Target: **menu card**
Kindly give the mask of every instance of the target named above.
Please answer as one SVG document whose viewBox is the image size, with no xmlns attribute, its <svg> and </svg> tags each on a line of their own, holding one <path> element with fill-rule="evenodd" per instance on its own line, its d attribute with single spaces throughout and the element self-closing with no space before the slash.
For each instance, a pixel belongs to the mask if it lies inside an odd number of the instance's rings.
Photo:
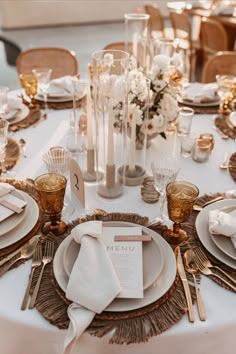
<svg viewBox="0 0 236 354">
<path fill-rule="evenodd" d="M 26 206 L 27 204 L 28 203 L 24 200 L 18 198 L 10 193 L 9 193 L 0 198 L 0 200 L 3 200 L 13 204 L 14 205 L 19 208 L 22 208 Z M 7 208 L 2 205 L 0 205 L 0 222 L 1 222 L 9 217 L 15 213 L 14 211 Z M 22 210 L 23 212 L 23 209 Z"/>
<path fill-rule="evenodd" d="M 105 243 L 113 265 L 119 279 L 122 290 L 118 296 L 118 297 L 123 298 L 143 298 L 143 272 L 142 249 L 142 241 L 130 241 L 118 242 L 114 241 L 115 235 L 142 235 L 142 228 L 138 226 L 136 227 L 103 227 L 103 238 Z"/>
</svg>

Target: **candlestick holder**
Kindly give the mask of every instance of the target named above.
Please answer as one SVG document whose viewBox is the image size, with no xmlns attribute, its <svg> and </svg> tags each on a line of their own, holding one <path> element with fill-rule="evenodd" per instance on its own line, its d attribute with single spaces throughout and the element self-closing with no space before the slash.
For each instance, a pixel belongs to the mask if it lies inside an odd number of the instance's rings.
<svg viewBox="0 0 236 354">
<path fill-rule="evenodd" d="M 89 80 L 74 78 L 73 81 L 73 114 L 72 118 L 73 122 L 75 143 L 77 155 L 77 159 L 86 182 L 96 182 L 95 161 L 95 152 L 94 148 L 95 140 L 94 142 L 95 125 L 94 116 L 93 101 L 91 95 L 91 84 Z M 76 105 L 76 101 L 81 99 L 80 105 Z"/>
<path fill-rule="evenodd" d="M 127 74 L 129 58 L 129 54 L 125 52 L 117 50 L 104 50 L 93 53 L 92 57 L 93 73 L 93 85 L 94 110 L 96 123 L 95 142 L 95 161 L 97 177 L 97 193 L 102 197 L 110 199 L 120 197 L 123 193 L 123 178 L 119 177 L 118 170 L 124 166 L 124 156 L 126 144 L 127 99 Z"/>
</svg>

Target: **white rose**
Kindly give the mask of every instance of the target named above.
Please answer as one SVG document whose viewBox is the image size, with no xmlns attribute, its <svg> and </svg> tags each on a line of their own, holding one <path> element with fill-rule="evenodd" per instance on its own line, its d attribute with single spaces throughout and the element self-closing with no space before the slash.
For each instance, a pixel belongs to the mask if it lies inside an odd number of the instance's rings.
<svg viewBox="0 0 236 354">
<path fill-rule="evenodd" d="M 153 60 L 154 64 L 154 68 L 156 65 L 163 74 L 166 70 L 167 70 L 169 65 L 170 65 L 170 57 L 168 57 L 164 55 L 160 54 L 160 55 L 155 56 Z"/>
<path fill-rule="evenodd" d="M 170 122 L 174 121 L 177 118 L 179 110 L 178 104 L 174 97 L 169 94 L 170 93 L 165 93 L 160 103 L 160 112 L 167 121 Z"/>
</svg>

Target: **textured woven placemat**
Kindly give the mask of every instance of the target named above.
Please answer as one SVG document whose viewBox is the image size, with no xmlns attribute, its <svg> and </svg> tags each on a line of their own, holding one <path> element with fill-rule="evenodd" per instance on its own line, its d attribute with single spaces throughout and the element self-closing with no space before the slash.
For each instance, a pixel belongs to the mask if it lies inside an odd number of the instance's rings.
<svg viewBox="0 0 236 354">
<path fill-rule="evenodd" d="M 110 343 L 123 344 L 147 342 L 150 337 L 157 335 L 168 329 L 180 320 L 187 310 L 187 305 L 181 281 L 177 275 L 172 286 L 162 298 L 145 307 L 133 311 L 117 312 L 104 312 L 96 316 L 87 330 L 90 334 L 101 337 L 112 331 Z M 42 283 L 37 297 L 36 306 L 40 313 L 51 323 L 59 328 L 64 329 L 68 327 L 69 321 L 67 314 L 67 308 L 70 302 L 65 297 L 65 295 L 58 285 L 53 274 L 53 264 L 50 264 L 46 269 L 42 279 Z M 99 213 L 76 220 L 68 226 L 67 234 L 59 237 L 51 235 L 47 236 L 55 242 L 55 250 L 70 232 L 77 224 L 91 220 L 116 221 L 124 221 L 138 224 L 146 226 L 148 218 L 140 216 L 136 214 L 112 213 Z M 159 224 L 151 226 L 153 230 L 162 233 L 166 226 Z M 32 288 L 35 286 L 40 269 L 37 269 L 33 280 Z M 44 246 L 45 239 L 41 239 L 42 246 Z M 194 299 L 194 292 L 192 294 Z"/>
<path fill-rule="evenodd" d="M 222 133 L 230 138 L 235 139 L 236 137 L 236 128 L 234 127 L 230 127 L 227 123 L 227 117 L 216 117 L 214 121 L 215 123 L 215 125 Z"/>
<path fill-rule="evenodd" d="M 25 129 L 32 125 L 36 124 L 41 118 L 41 112 L 39 108 L 32 108 L 34 109 L 30 109 L 30 111 L 27 117 L 21 121 L 17 123 L 10 123 L 8 130 L 13 132 L 17 131 L 21 129 Z"/>
<path fill-rule="evenodd" d="M 200 240 L 196 231 L 195 224 L 196 218 L 199 212 L 193 211 L 188 222 L 182 225 L 182 226 L 188 234 L 189 238 L 188 243 L 193 250 L 196 246 L 203 250 L 213 265 L 219 266 L 220 267 L 236 280 L 236 270 L 231 268 L 220 261 L 209 252 L 207 251 L 200 241 Z M 224 193 L 215 193 L 217 194 L 208 195 L 204 195 L 199 198 L 197 204 L 201 206 L 202 205 L 206 202 L 220 195 L 224 195 Z M 233 290 L 230 288 L 223 282 L 219 279 L 215 277 L 213 275 L 208 276 L 219 285 L 224 288 L 231 291 Z M 224 278 L 227 282 L 228 280 L 222 273 L 215 269 L 211 268 L 212 272 L 217 274 Z"/>
<path fill-rule="evenodd" d="M 236 153 L 234 153 L 230 156 L 228 164 L 228 170 L 231 176 L 236 183 Z"/>
<path fill-rule="evenodd" d="M 5 168 L 8 170 L 14 167 L 18 161 L 20 157 L 21 151 L 19 143 L 10 137 L 8 137 L 8 142 L 5 148 Z M 2 171 L 1 165 L 0 167 L 0 171 Z"/>
<path fill-rule="evenodd" d="M 218 112 L 219 106 L 219 105 L 208 107 L 203 107 L 191 105 L 189 105 L 186 103 L 179 103 L 180 108 L 181 107 L 184 106 L 188 106 L 192 108 L 194 110 L 195 114 L 213 114 Z"/>
<path fill-rule="evenodd" d="M 50 109 L 58 110 L 67 109 L 73 108 L 73 101 L 69 101 L 65 102 L 47 102 L 47 107 Z M 76 101 L 76 107 L 78 108 L 82 106 L 84 100 L 86 100 L 86 97 L 84 97 L 81 99 Z M 43 109 L 45 106 L 44 102 L 40 101 L 37 101 L 37 104 Z"/>
</svg>

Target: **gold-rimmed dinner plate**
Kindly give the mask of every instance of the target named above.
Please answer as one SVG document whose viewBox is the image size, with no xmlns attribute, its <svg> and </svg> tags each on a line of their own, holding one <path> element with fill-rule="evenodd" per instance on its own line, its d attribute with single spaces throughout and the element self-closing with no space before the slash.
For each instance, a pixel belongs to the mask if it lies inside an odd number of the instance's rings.
<svg viewBox="0 0 236 354">
<path fill-rule="evenodd" d="M 12 230 L 21 223 L 21 222 L 24 218 L 26 214 L 26 210 L 28 207 L 28 205 L 26 205 L 23 210 L 20 214 L 15 213 L 10 216 L 6 219 L 0 222 L 0 237 L 4 236 L 7 233 Z M 25 194 L 24 196 L 23 192 L 17 190 L 13 190 L 10 194 L 24 201 L 26 201 Z M 3 198 L 4 200 L 4 195 Z"/>
<path fill-rule="evenodd" d="M 33 228 L 36 224 L 38 220 L 39 216 L 39 209 L 37 204 L 35 200 L 30 196 L 26 193 L 22 191 L 21 193 L 23 194 L 25 199 L 27 202 L 27 207 L 25 215 L 22 221 L 13 229 L 2 236 L 0 238 L 0 249 L 2 249 L 11 245 L 20 240 L 28 234 Z"/>
<path fill-rule="evenodd" d="M 217 259 L 231 268 L 236 269 L 236 261 L 227 255 L 220 249 L 216 245 L 213 241 L 211 235 L 209 231 L 209 210 L 218 210 L 227 207 L 232 206 L 236 206 L 236 199 L 224 199 L 226 200 L 219 201 L 211 204 L 202 209 L 198 214 L 196 220 L 195 225 L 198 237 L 201 242 L 206 249 L 211 254 Z"/>
<path fill-rule="evenodd" d="M 229 237 L 222 235 L 217 235 L 211 234 L 211 237 L 216 246 L 224 253 L 236 261 L 236 250 L 232 242 Z M 236 205 L 234 206 L 224 207 L 222 211 L 226 213 L 232 213 L 232 216 L 236 217 Z"/>
<path fill-rule="evenodd" d="M 144 297 L 140 299 L 117 298 L 107 307 L 105 311 L 112 311 L 116 312 L 121 311 L 128 311 L 140 308 L 148 305 L 159 299 L 169 290 L 175 279 L 176 275 L 176 260 L 173 252 L 171 248 L 167 242 L 158 234 L 152 230 L 145 227 L 141 227 L 144 233 L 152 236 L 153 240 L 157 243 L 163 255 L 163 268 L 156 281 L 144 291 Z M 66 290 L 69 278 L 64 268 L 63 259 L 65 244 L 72 241 L 67 237 L 59 246 L 55 255 L 53 265 L 53 269 L 56 280 L 61 289 L 66 293 Z M 134 226 L 138 226 L 135 224 L 124 222 L 112 222 L 109 226 L 114 225 L 115 227 L 122 226 L 120 227 Z"/>
<path fill-rule="evenodd" d="M 23 120 L 29 115 L 30 111 L 28 107 L 24 104 L 22 103 L 20 106 L 18 111 L 14 117 L 13 117 L 9 120 L 9 124 L 11 125 L 21 122 Z"/>
<path fill-rule="evenodd" d="M 153 240 L 146 242 L 142 243 L 143 267 L 143 289 L 145 290 L 155 282 L 160 275 L 163 268 L 164 261 L 163 254 L 159 245 L 158 241 Z M 80 245 L 74 241 L 72 235 L 69 235 L 68 238 L 70 241 L 69 243 L 68 239 L 64 247 L 63 262 L 64 268 L 67 275 L 70 276 L 74 263 L 77 258 L 80 249 Z M 104 222 L 102 227 L 114 227 L 114 222 Z"/>
</svg>

